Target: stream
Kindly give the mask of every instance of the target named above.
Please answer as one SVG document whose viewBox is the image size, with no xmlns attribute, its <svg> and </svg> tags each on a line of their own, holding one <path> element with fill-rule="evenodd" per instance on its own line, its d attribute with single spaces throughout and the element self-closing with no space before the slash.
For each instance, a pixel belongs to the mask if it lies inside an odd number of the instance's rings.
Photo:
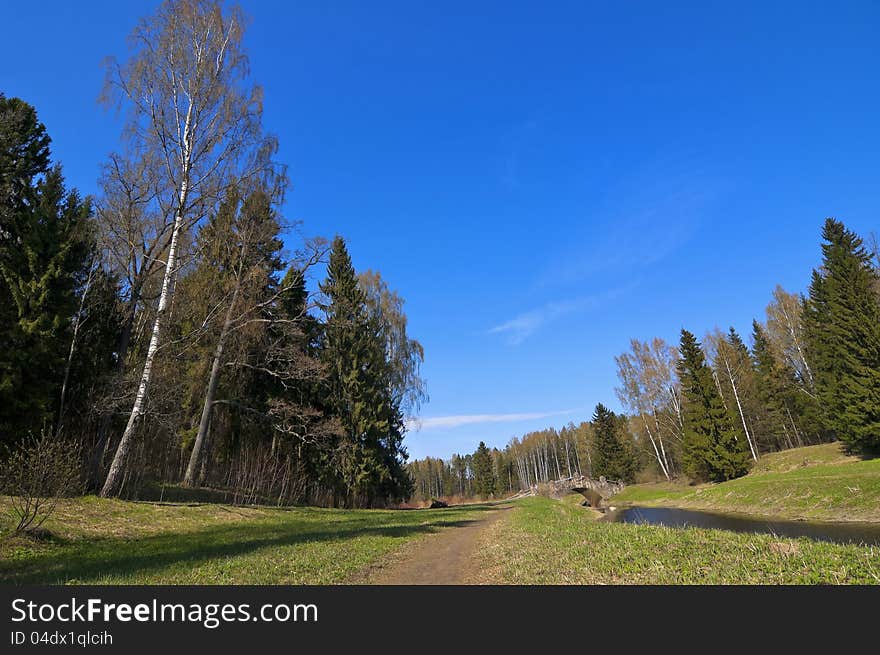
<svg viewBox="0 0 880 655">
<path fill-rule="evenodd" d="M 603 519 L 608 521 L 632 524 L 662 525 L 675 528 L 692 527 L 727 530 L 736 532 L 759 533 L 771 534 L 782 537 L 806 537 L 817 540 L 838 543 L 857 543 L 873 545 L 880 545 L 880 524 L 870 523 L 819 522 L 790 520 L 764 519 L 738 514 L 730 514 L 660 507 L 639 507 L 635 506 L 609 511 Z"/>
</svg>

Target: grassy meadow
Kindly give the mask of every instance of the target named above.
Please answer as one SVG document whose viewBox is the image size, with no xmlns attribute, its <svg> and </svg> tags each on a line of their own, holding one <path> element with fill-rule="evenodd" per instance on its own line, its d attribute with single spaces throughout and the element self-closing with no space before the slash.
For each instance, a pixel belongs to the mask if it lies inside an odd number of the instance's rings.
<svg viewBox="0 0 880 655">
<path fill-rule="evenodd" d="M 14 537 L 0 540 L 0 583 L 164 584 L 339 584 L 408 542 L 446 528 L 464 524 L 478 517 L 487 507 L 477 506 L 439 510 L 343 510 L 308 508 L 272 509 L 210 504 L 184 505 L 145 503 L 85 497 L 61 502 L 53 516 L 44 524 L 43 537 Z M 8 507 L 0 498 L 5 534 L 9 529 Z"/>
<path fill-rule="evenodd" d="M 360 582 L 374 565 L 391 562 L 410 542 L 478 520 L 495 507 L 491 503 L 434 510 L 356 510 L 250 507 L 211 503 L 132 502 L 91 497 L 63 500 L 37 536 L 9 536 L 12 518 L 7 498 L 0 501 L 0 583 L 161 584 L 328 584 Z M 542 497 L 521 498 L 498 520 L 487 523 L 478 540 L 476 582 L 499 584 L 799 584 L 880 583 L 880 548 L 703 529 L 621 524 L 600 521 L 601 513 L 580 506 L 583 497 L 573 493 L 560 501 Z M 776 517 L 845 520 L 880 520 L 880 460 L 862 461 L 845 455 L 834 443 L 765 456 L 748 476 L 716 485 L 648 484 L 630 486 L 612 500 L 612 504 L 661 505 L 749 513 Z"/>
</svg>

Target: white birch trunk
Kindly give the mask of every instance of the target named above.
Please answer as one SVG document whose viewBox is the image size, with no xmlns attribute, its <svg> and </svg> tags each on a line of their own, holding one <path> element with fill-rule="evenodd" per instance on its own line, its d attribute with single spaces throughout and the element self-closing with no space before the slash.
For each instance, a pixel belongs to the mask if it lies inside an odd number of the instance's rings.
<svg viewBox="0 0 880 655">
<path fill-rule="evenodd" d="M 662 456 L 668 478 L 672 471 L 665 449 L 662 439 L 662 433 L 657 415 L 656 408 L 652 406 L 652 412 L 657 432 L 657 437 L 660 447 L 661 456 Z"/>
<path fill-rule="evenodd" d="M 747 441 L 754 461 L 758 461 L 758 456 L 756 446 L 753 442 L 752 438 L 748 429 L 747 423 L 740 401 L 734 380 L 731 377 L 731 383 L 734 396 L 741 419 Z"/>
<path fill-rule="evenodd" d="M 151 377 L 155 355 L 158 349 L 163 318 L 171 295 L 172 270 L 176 263 L 179 235 L 183 220 L 179 211 L 176 216 L 157 313 L 154 322 L 143 371 L 130 416 L 115 454 L 100 495 L 106 498 L 115 494 L 122 478 L 126 458 L 131 446 L 137 422 L 142 415 Z"/>
<path fill-rule="evenodd" d="M 738 394 L 735 378 L 732 371 L 727 357 L 722 357 L 728 377 L 731 385 L 735 400 L 742 423 L 747 441 L 754 461 L 758 461 L 758 456 L 756 446 L 753 441 L 748 428 L 747 423 Z"/>
<path fill-rule="evenodd" d="M 130 449 L 138 421 L 143 414 L 155 356 L 159 346 L 161 330 L 164 317 L 173 293 L 173 280 L 176 273 L 177 255 L 180 237 L 184 221 L 184 214 L 189 192 L 189 177 L 191 170 L 191 121 L 194 108 L 190 103 L 185 120 L 180 184 L 172 233 L 157 312 L 155 317 L 143 371 L 131 413 L 113 459 L 100 495 L 106 498 L 116 493 L 121 482 L 127 455 Z"/>
<path fill-rule="evenodd" d="M 650 441 L 654 450 L 655 456 L 662 471 L 667 480 L 669 480 L 670 476 L 663 457 L 661 455 L 646 419 L 644 413 L 642 413 L 643 421 Z"/>
<path fill-rule="evenodd" d="M 779 305 L 785 318 L 788 330 L 799 356 L 808 379 L 808 383 L 811 389 L 814 387 L 814 382 L 812 373 L 795 331 L 793 323 L 789 315 L 784 302 L 780 302 Z"/>
</svg>

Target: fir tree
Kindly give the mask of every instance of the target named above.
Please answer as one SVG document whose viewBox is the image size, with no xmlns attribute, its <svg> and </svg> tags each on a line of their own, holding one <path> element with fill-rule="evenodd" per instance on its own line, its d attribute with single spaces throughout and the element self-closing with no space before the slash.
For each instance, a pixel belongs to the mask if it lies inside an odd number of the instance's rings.
<svg viewBox="0 0 880 655">
<path fill-rule="evenodd" d="M 773 354 L 768 337 L 762 326 L 755 319 L 752 336 L 753 344 L 751 354 L 755 373 L 756 391 L 762 410 L 758 424 L 758 433 L 777 450 L 793 446 L 785 415 L 785 383 L 783 377 L 783 368 Z"/>
<path fill-rule="evenodd" d="M 622 480 L 626 482 L 633 482 L 635 474 L 636 463 L 632 453 L 625 447 L 619 436 L 619 424 L 618 417 L 600 402 L 596 407 L 592 419 L 595 437 L 592 456 L 593 472 L 594 476 L 603 476 L 612 480 Z"/>
<path fill-rule="evenodd" d="M 878 276 L 872 265 L 870 256 L 861 239 L 837 220 L 828 218 L 823 229 L 823 260 L 821 268 L 814 270 L 804 310 L 804 322 L 809 359 L 814 369 L 816 394 L 820 403 L 824 425 L 851 450 L 867 454 L 880 451 L 880 303 L 875 292 Z"/>
<path fill-rule="evenodd" d="M 806 392 L 798 381 L 797 374 L 791 365 L 775 354 L 766 331 L 758 321 L 753 321 L 752 346 L 751 352 L 756 390 L 760 411 L 757 416 L 757 434 L 765 439 L 765 443 L 776 450 L 804 445 L 805 426 L 813 426 L 812 434 L 816 434 L 815 424 L 818 419 L 816 412 L 817 408 L 814 398 Z"/>
<path fill-rule="evenodd" d="M 481 441 L 473 455 L 473 460 L 474 490 L 477 495 L 486 496 L 492 496 L 496 491 L 496 481 L 493 463 L 491 453 L 485 443 Z"/>
<path fill-rule="evenodd" d="M 750 461 L 745 437 L 739 438 L 731 416 L 725 407 L 714 383 L 711 370 L 707 364 L 701 346 L 692 333 L 683 329 L 681 333 L 680 354 L 678 369 L 682 387 L 683 405 L 684 470 L 693 478 L 700 480 L 723 481 L 744 475 L 748 470 Z"/>
<path fill-rule="evenodd" d="M 17 99 L 7 99 L 0 94 L 0 340 L 5 345 L 0 351 L 0 442 L 11 444 L 53 423 L 65 364 L 70 347 L 70 324 L 78 306 L 77 292 L 92 261 L 87 236 L 87 222 L 91 212 L 90 203 L 65 187 L 60 167 L 49 165 L 49 138 L 31 106 Z"/>
<path fill-rule="evenodd" d="M 386 356 L 387 345 L 381 314 L 368 311 L 367 298 L 359 283 L 344 241 L 341 237 L 336 237 L 332 245 L 326 280 L 320 287 L 327 299 L 324 309 L 326 316 L 323 341 L 322 358 L 327 370 L 329 391 L 329 404 L 342 425 L 342 435 L 333 449 L 332 466 L 338 477 L 337 490 L 343 493 L 347 503 L 366 505 L 382 504 L 405 497 L 410 492 L 410 479 L 404 467 L 406 452 L 403 446 L 404 419 L 399 405 L 392 397 L 391 373 Z"/>
</svg>

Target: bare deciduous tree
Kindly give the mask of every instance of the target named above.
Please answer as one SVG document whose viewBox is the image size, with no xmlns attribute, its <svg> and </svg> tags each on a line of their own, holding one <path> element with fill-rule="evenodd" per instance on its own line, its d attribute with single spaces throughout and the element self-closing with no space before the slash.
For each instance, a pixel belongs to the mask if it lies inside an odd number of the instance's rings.
<svg viewBox="0 0 880 655">
<path fill-rule="evenodd" d="M 681 439 L 681 404 L 677 378 L 675 372 L 676 350 L 661 339 L 656 338 L 649 342 L 641 342 L 635 339 L 631 340 L 631 351 L 615 357 L 621 385 L 615 389 L 619 399 L 641 419 L 659 467 L 666 478 L 670 479 L 673 473 L 673 462 L 663 440 L 664 432 Z"/>
<path fill-rule="evenodd" d="M 197 434 L 192 449 L 183 482 L 185 486 L 194 486 L 203 447 L 208 437 L 214 405 L 233 399 L 217 400 L 218 385 L 222 368 L 248 368 L 271 378 L 284 389 L 304 382 L 319 379 L 322 374 L 316 358 L 307 356 L 302 326 L 308 319 L 308 306 L 305 296 L 296 316 L 280 316 L 277 307 L 280 299 L 293 290 L 294 282 L 283 283 L 276 289 L 266 292 L 266 276 L 272 265 L 267 259 L 274 256 L 264 245 L 276 237 L 277 224 L 271 217 L 271 197 L 263 191 L 257 191 L 244 200 L 235 220 L 221 234 L 215 235 L 229 252 L 225 258 L 231 267 L 229 288 L 217 309 L 221 311 L 224 304 L 223 320 L 216 341 Z M 318 412 L 307 403 L 282 402 L 276 398 L 271 404 L 267 417 L 275 430 L 305 440 L 316 436 L 301 426 L 322 426 L 324 422 Z M 270 341 L 262 361 L 254 362 L 224 356 L 227 341 L 234 332 L 256 326 Z M 326 253 L 326 244 L 319 240 L 308 242 L 293 264 L 296 274 L 292 279 L 303 282 L 309 269 L 321 261 Z"/>
<path fill-rule="evenodd" d="M 802 304 L 798 295 L 786 292 L 781 286 L 777 285 L 773 292 L 773 298 L 766 308 L 767 321 L 766 328 L 770 341 L 780 358 L 791 366 L 802 383 L 805 391 L 812 393 L 814 385 L 813 375 L 806 356 L 805 351 L 802 321 Z"/>
<path fill-rule="evenodd" d="M 261 128 L 262 93 L 259 87 L 247 85 L 248 67 L 242 44 L 245 20 L 237 7 L 224 15 L 219 2 L 207 0 L 166 0 L 153 17 L 142 20 L 131 36 L 132 52 L 126 64 L 109 63 L 106 99 L 117 101 L 129 111 L 125 134 L 131 153 L 144 153 L 139 159 L 157 164 L 155 203 L 166 222 L 160 232 L 169 235 L 167 249 L 162 249 L 164 273 L 144 365 L 128 420 L 101 491 L 102 496 L 114 495 L 118 489 L 137 425 L 144 412 L 156 353 L 161 344 L 163 323 L 172 298 L 182 236 L 216 204 L 230 186 L 244 178 L 253 179 L 265 173 L 278 146 L 274 139 L 265 137 Z"/>
</svg>

